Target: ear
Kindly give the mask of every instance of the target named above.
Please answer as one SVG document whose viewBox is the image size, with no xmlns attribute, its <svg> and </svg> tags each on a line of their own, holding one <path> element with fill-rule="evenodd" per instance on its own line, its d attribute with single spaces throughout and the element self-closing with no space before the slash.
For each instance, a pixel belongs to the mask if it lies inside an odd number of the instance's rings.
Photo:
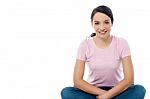
<svg viewBox="0 0 150 99">
<path fill-rule="evenodd" d="M 93 21 L 91 21 L 91 25 L 93 28 Z"/>
<path fill-rule="evenodd" d="M 111 24 L 111 28 L 113 25 L 114 24 Z"/>
</svg>

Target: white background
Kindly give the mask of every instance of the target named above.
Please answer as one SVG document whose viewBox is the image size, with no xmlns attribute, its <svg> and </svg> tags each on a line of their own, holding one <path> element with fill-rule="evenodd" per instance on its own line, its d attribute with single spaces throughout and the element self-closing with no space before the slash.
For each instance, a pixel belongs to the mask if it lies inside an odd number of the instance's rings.
<svg viewBox="0 0 150 99">
<path fill-rule="evenodd" d="M 112 28 L 112 34 L 118 36 L 123 37 L 127 40 L 129 44 L 131 49 L 133 62 L 135 70 L 135 83 L 144 85 L 147 91 L 145 99 L 150 99 L 149 78 L 150 72 L 149 68 L 150 64 L 150 48 L 148 43 L 150 42 L 150 30 L 149 26 L 150 20 L 150 9 L 149 5 L 148 0 L 81 0 L 1 0 L 0 3 L 0 99 L 61 99 L 60 94 L 61 88 L 68 86 L 72 86 L 72 77 L 76 54 L 79 43 L 93 32 L 90 22 L 90 16 L 92 9 L 102 4 L 109 6 L 112 10 L 114 14 L 114 24 Z"/>
</svg>

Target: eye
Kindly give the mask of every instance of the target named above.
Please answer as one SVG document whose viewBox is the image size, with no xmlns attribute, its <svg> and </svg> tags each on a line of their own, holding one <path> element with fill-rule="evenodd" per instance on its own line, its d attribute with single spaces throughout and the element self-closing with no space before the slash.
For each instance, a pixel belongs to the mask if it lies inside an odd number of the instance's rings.
<svg viewBox="0 0 150 99">
<path fill-rule="evenodd" d="M 109 24 L 111 22 L 107 21 L 106 20 L 105 24 Z"/>
<path fill-rule="evenodd" d="M 99 22 L 96 22 L 93 24 L 98 25 L 99 25 Z"/>
</svg>

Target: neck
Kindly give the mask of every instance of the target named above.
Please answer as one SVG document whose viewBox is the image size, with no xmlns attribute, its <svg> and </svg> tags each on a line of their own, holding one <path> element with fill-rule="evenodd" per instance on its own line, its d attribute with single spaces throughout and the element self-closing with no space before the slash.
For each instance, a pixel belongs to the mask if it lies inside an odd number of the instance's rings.
<svg viewBox="0 0 150 99">
<path fill-rule="evenodd" d="M 99 47 L 105 48 L 106 47 L 110 45 L 108 44 L 110 44 L 112 40 L 112 36 L 107 36 L 109 37 L 103 38 L 95 37 L 94 40 L 96 45 Z"/>
</svg>

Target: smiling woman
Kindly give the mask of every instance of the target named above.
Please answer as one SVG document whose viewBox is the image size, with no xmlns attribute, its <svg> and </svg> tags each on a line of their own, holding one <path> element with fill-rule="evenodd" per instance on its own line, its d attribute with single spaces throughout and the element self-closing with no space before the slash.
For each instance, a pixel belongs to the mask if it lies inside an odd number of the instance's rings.
<svg viewBox="0 0 150 99">
<path fill-rule="evenodd" d="M 112 12 L 110 8 L 104 5 L 102 5 L 97 7 L 92 11 L 91 18 L 91 24 L 95 31 L 95 33 L 91 35 L 92 36 L 87 39 L 82 41 L 78 49 L 78 50 L 74 71 L 74 87 L 68 87 L 64 88 L 61 92 L 61 95 L 62 99 L 113 99 L 143 99 L 146 91 L 144 87 L 141 85 L 134 84 L 134 73 L 130 50 L 129 46 L 127 42 L 124 38 L 117 37 L 110 34 L 112 25 L 113 23 L 113 16 Z M 89 68 L 89 72 L 88 81 L 85 81 L 83 78 L 86 62 Z M 122 78 L 122 74 L 124 75 Z"/>
</svg>

